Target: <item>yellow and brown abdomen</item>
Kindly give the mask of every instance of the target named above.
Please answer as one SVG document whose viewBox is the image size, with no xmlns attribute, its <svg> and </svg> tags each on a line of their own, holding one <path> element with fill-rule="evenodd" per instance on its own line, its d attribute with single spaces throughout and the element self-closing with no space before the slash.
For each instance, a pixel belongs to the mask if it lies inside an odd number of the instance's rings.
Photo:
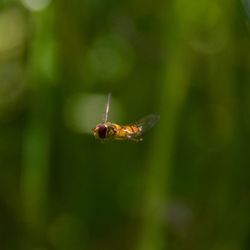
<svg viewBox="0 0 250 250">
<path fill-rule="evenodd" d="M 113 124 L 114 130 L 115 132 L 114 139 L 122 140 L 123 139 L 128 139 L 136 137 L 140 135 L 142 130 L 141 127 L 136 126 L 132 125 L 127 125 L 121 126 L 117 124 Z"/>
</svg>

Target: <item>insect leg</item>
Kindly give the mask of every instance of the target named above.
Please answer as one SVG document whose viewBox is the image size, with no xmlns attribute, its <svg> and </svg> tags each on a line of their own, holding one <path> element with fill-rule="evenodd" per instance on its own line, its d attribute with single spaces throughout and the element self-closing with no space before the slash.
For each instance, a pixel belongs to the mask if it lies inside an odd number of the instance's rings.
<svg viewBox="0 0 250 250">
<path fill-rule="evenodd" d="M 130 135 L 125 136 L 127 137 L 127 139 L 132 141 L 139 142 L 143 141 L 143 138 L 135 138 Z"/>
</svg>

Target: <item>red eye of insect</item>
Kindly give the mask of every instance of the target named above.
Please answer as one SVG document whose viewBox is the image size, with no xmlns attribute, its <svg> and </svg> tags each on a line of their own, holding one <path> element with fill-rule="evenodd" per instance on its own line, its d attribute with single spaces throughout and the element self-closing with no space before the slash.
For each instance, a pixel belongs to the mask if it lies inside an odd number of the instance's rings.
<svg viewBox="0 0 250 250">
<path fill-rule="evenodd" d="M 104 125 L 100 125 L 98 128 L 98 134 L 101 139 L 102 139 L 106 138 L 107 132 L 107 127 Z"/>
</svg>

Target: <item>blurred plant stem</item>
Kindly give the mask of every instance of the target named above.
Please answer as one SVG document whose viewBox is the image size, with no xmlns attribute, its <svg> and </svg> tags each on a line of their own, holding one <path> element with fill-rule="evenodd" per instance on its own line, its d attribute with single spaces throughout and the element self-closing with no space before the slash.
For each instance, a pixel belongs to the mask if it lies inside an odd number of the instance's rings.
<svg viewBox="0 0 250 250">
<path fill-rule="evenodd" d="M 207 229 L 205 233 L 211 238 L 212 245 L 210 249 L 226 249 L 230 250 L 243 249 L 249 228 L 249 220 L 245 219 L 250 208 L 247 202 L 248 182 L 244 176 L 249 166 L 241 156 L 248 153 L 245 151 L 247 143 L 243 138 L 247 130 L 241 116 L 242 104 L 238 99 L 242 97 L 240 92 L 244 89 L 236 80 L 238 72 L 235 68 L 236 63 L 241 64 L 242 59 L 238 57 L 237 50 L 238 43 L 243 42 L 238 39 L 238 31 L 235 27 L 235 14 L 236 4 L 234 0 L 228 2 L 226 10 L 224 14 L 224 24 L 221 28 L 221 32 L 227 33 L 227 45 L 225 51 L 219 55 L 211 56 L 209 72 L 208 76 L 210 81 L 211 94 L 217 105 L 216 109 L 213 107 L 217 143 L 226 153 L 227 157 L 226 161 L 227 168 L 218 180 L 214 180 L 213 185 L 209 190 L 210 196 L 208 194 L 207 199 L 211 201 L 210 208 L 210 220 L 212 215 L 215 224 L 213 229 Z M 221 168 L 218 168 L 218 176 L 220 177 Z M 200 238 L 201 243 L 203 239 L 199 234 L 195 234 Z M 205 193 L 201 188 L 201 196 Z M 216 240 L 214 240 L 214 234 L 216 234 Z M 205 181 L 206 176 L 201 181 Z M 199 233 L 204 235 L 204 232 Z"/>
<path fill-rule="evenodd" d="M 178 0 L 173 3 L 174 8 L 172 13 L 171 26 L 176 28 L 172 33 L 168 32 L 168 39 L 164 41 L 168 49 L 164 71 L 164 77 L 160 91 L 161 120 L 158 127 L 155 143 L 150 150 L 145 193 L 144 193 L 142 233 L 140 238 L 138 250 L 162 250 L 168 249 L 166 220 L 170 180 L 174 182 L 174 177 L 170 177 L 173 166 L 173 157 L 175 150 L 175 144 L 180 115 L 185 103 L 190 83 L 193 79 L 196 65 L 199 60 L 208 65 L 203 73 L 202 85 L 207 87 L 205 93 L 211 101 L 211 112 L 216 117 L 211 117 L 209 130 L 211 134 L 209 141 L 215 151 L 226 153 L 225 163 L 228 167 L 226 173 L 224 170 L 220 178 L 212 180 L 207 176 L 208 166 L 190 164 L 190 172 L 202 173 L 196 176 L 199 188 L 191 191 L 194 199 L 192 203 L 201 208 L 202 219 L 195 221 L 193 227 L 193 233 L 190 238 L 195 239 L 181 248 L 200 249 L 200 245 L 204 249 L 241 249 L 247 234 L 249 222 L 243 219 L 247 217 L 246 212 L 249 208 L 246 197 L 241 190 L 246 190 L 247 184 L 238 180 L 244 180 L 236 165 L 243 167 L 245 163 L 242 159 L 242 149 L 237 151 L 234 145 L 240 145 L 244 148 L 243 140 L 240 136 L 242 127 L 240 123 L 238 106 L 235 102 L 237 96 L 233 90 L 237 72 L 234 68 L 237 61 L 234 39 L 237 39 L 237 33 L 234 29 L 234 1 L 229 1 L 226 6 L 223 1 L 219 2 L 205 1 L 201 4 L 192 0 L 185 6 L 185 1 Z M 212 38 L 211 42 L 202 40 L 205 32 Z M 214 42 L 217 46 L 218 51 L 214 50 Z M 214 226 L 210 226 L 211 220 L 214 220 Z M 205 199 L 206 207 L 201 201 Z M 207 17 L 200 14 L 205 12 Z M 171 25 L 166 22 L 166 27 Z M 216 173 L 220 174 L 218 168 Z M 241 199 L 239 206 L 239 195 Z M 209 49 L 204 49 L 206 45 Z"/>
<path fill-rule="evenodd" d="M 144 195 L 143 214 L 142 232 L 139 244 L 138 250 L 163 250 L 167 249 L 167 242 L 166 219 L 168 202 L 169 184 L 171 172 L 173 165 L 173 155 L 175 147 L 176 136 L 179 118 L 186 98 L 192 71 L 192 57 L 188 51 L 176 35 L 172 34 L 167 40 L 163 39 L 165 44 L 168 48 L 168 53 L 166 53 L 165 67 L 163 67 L 163 77 L 161 87 L 159 90 L 159 107 L 161 119 L 157 128 L 157 133 L 153 144 L 150 150 L 148 162 L 148 170 L 146 180 L 146 186 Z"/>
<path fill-rule="evenodd" d="M 23 206 L 23 216 L 28 230 L 32 230 L 32 234 L 37 245 L 36 241 L 43 237 L 44 229 L 47 220 L 47 216 L 46 212 L 48 208 L 48 185 L 50 162 L 50 158 L 51 130 L 53 122 L 53 112 L 52 83 L 55 79 L 53 64 L 54 58 L 53 52 L 54 40 L 52 27 L 53 17 L 53 9 L 52 6 L 41 12 L 32 13 L 30 17 L 33 25 L 34 32 L 31 41 L 31 49 L 28 60 L 28 66 L 30 73 L 30 112 L 27 121 L 27 125 L 23 140 L 23 164 L 21 184 L 21 191 Z M 31 240 L 24 237 L 24 249 L 30 248 L 26 244 L 32 244 Z"/>
</svg>

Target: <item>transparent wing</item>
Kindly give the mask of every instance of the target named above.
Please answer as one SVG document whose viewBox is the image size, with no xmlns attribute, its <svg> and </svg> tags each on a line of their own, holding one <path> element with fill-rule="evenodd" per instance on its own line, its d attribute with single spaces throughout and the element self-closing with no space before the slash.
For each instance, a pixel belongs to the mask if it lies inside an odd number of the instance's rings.
<svg viewBox="0 0 250 250">
<path fill-rule="evenodd" d="M 137 121 L 138 122 L 133 123 L 133 125 L 135 125 L 141 128 L 142 130 L 140 134 L 141 134 L 147 131 L 153 127 L 159 120 L 160 119 L 160 115 L 156 114 L 150 114 L 146 116 Z"/>
<path fill-rule="evenodd" d="M 107 99 L 105 106 L 104 113 L 103 112 L 102 122 L 105 123 L 107 122 L 108 118 L 110 103 L 111 97 L 111 93 L 109 93 Z"/>
</svg>

